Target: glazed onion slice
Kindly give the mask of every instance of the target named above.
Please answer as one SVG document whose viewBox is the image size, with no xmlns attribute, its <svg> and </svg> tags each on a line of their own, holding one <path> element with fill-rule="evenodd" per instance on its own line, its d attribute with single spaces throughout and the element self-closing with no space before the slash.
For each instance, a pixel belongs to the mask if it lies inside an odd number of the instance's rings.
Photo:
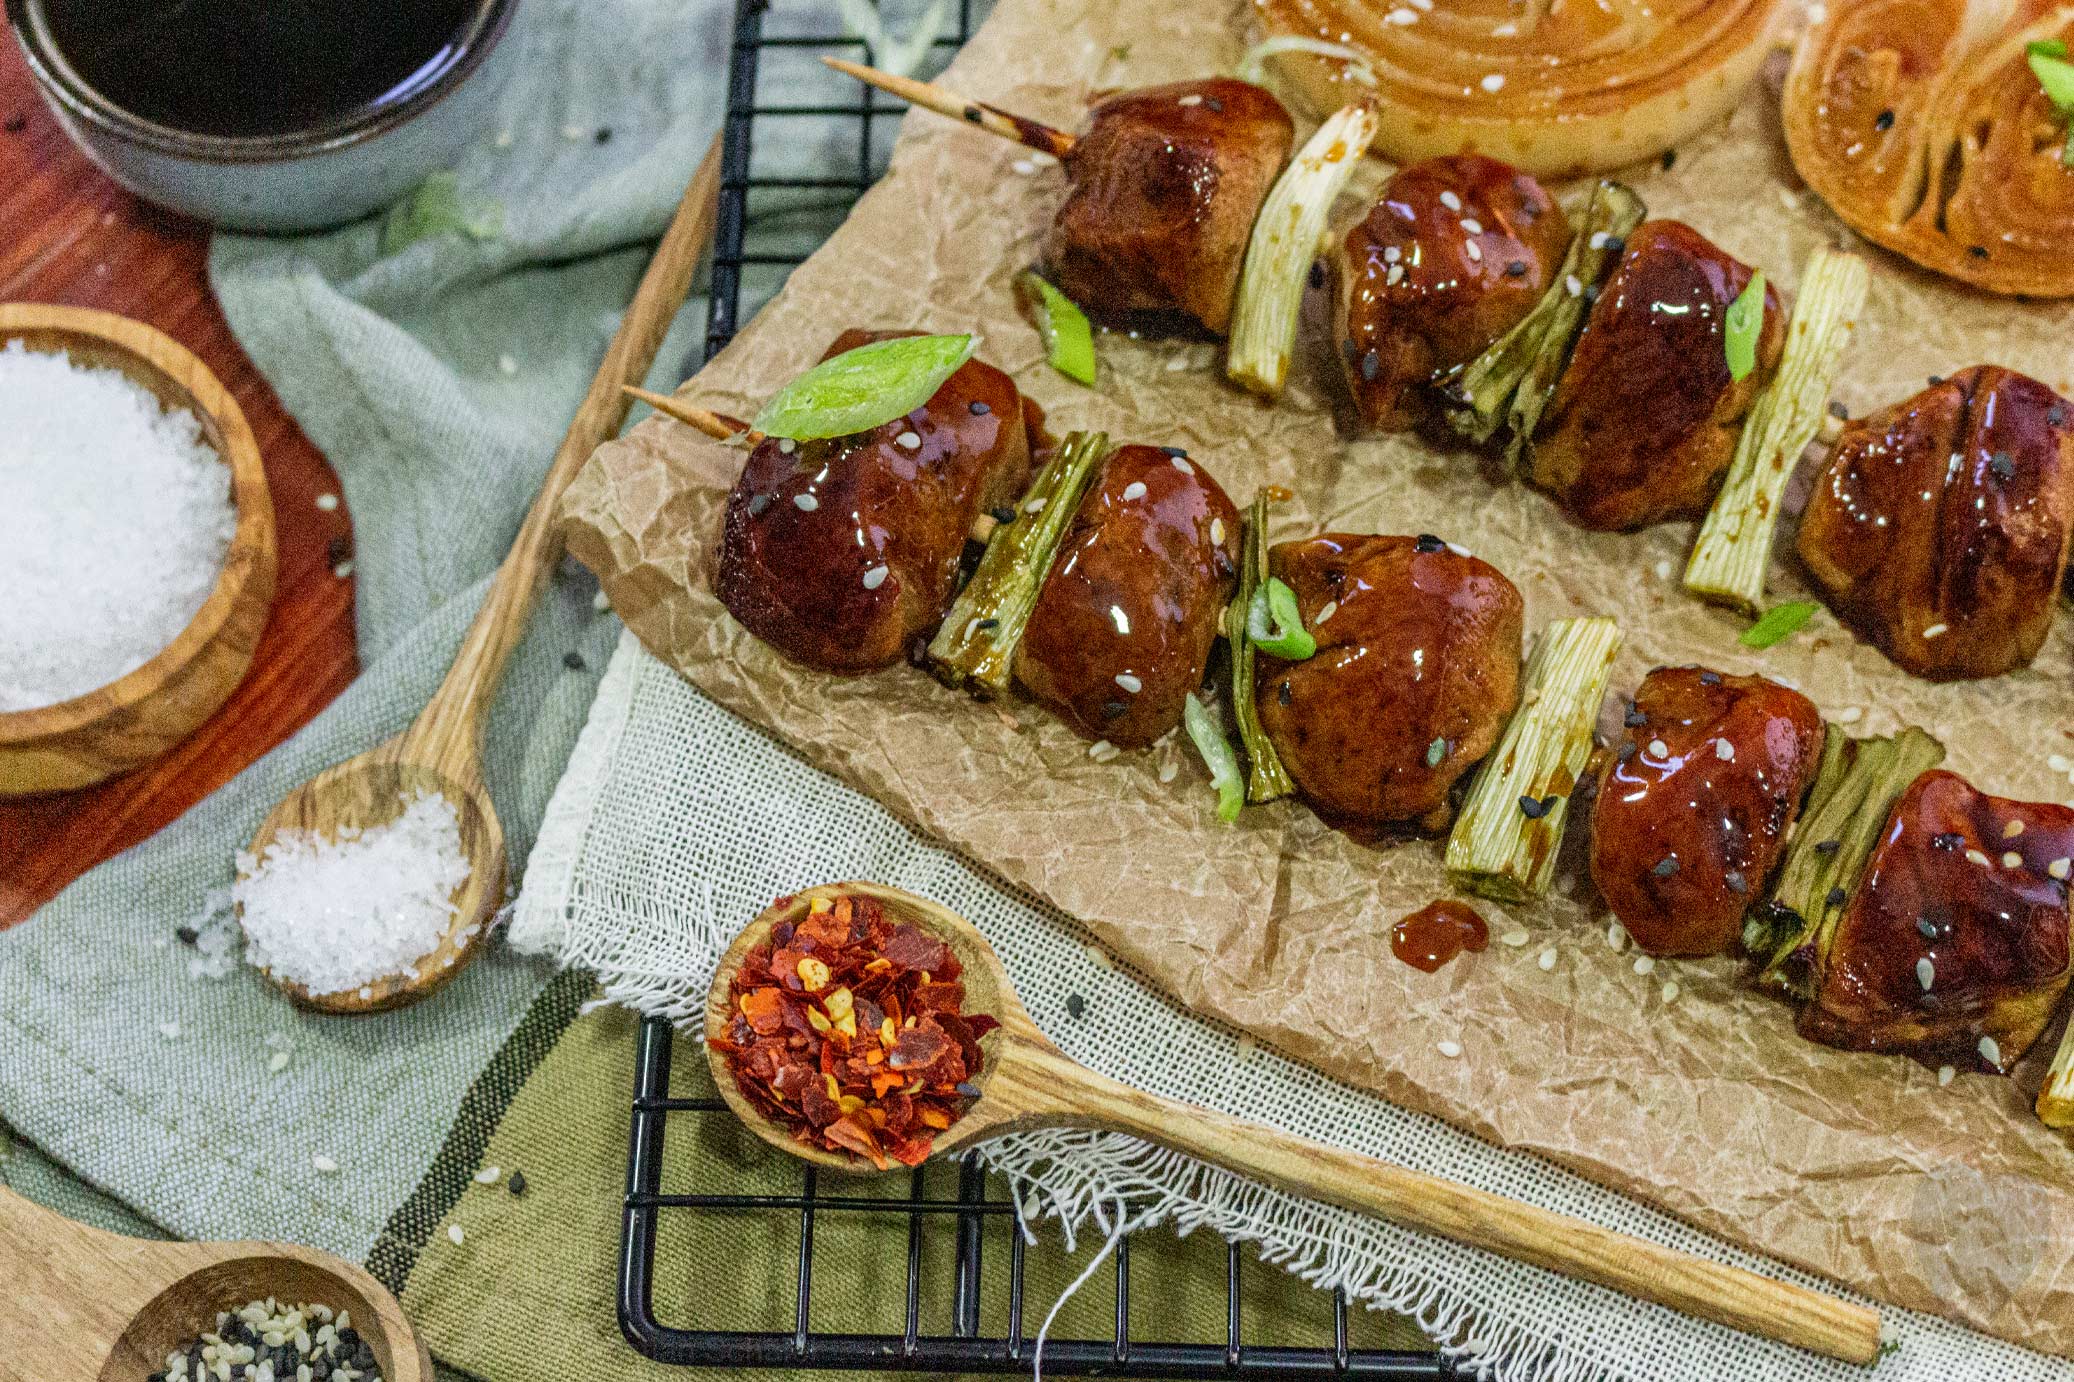
<svg viewBox="0 0 2074 1382">
<path fill-rule="evenodd" d="M 1788 0 L 1526 0 L 1261 0 L 1253 4 L 1268 38 L 1291 35 L 1342 45 L 1361 53 L 1365 70 L 1331 56 L 1299 51 L 1278 52 L 1267 63 L 1317 115 L 1337 108 L 1357 94 L 1375 94 L 1382 122 L 1375 148 L 1398 164 L 1468 151 L 1481 152 L 1543 178 L 1609 170 L 1661 153 L 1725 113 L 1756 78 L 1766 55 L 1797 6 Z"/>
<path fill-rule="evenodd" d="M 2048 297 L 2074 296 L 2074 171 L 2063 164 L 2067 126 L 2027 61 L 2026 46 L 2036 41 L 2074 41 L 2074 5 L 2025 0 L 1853 0 L 1835 4 L 1803 40 L 1785 85 L 1783 115 L 1789 151 L 1800 175 L 1852 229 L 1923 266 L 1993 292 Z"/>
</svg>

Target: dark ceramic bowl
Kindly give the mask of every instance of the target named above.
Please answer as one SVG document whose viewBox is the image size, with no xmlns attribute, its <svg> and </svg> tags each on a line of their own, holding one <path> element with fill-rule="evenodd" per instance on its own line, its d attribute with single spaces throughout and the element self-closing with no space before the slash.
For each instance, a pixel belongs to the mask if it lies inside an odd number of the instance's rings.
<svg viewBox="0 0 2074 1382">
<path fill-rule="evenodd" d="M 63 51 L 46 0 L 4 0 L 8 19 L 47 104 L 76 143 L 115 180 L 145 199 L 183 214 L 231 229 L 276 232 L 305 231 L 354 220 L 399 199 L 434 171 L 451 166 L 462 149 L 488 126 L 518 46 L 501 44 L 519 0 L 475 0 L 445 50 L 391 98 L 306 129 L 267 135 L 225 135 L 174 128 L 127 111 L 88 82 Z"/>
</svg>

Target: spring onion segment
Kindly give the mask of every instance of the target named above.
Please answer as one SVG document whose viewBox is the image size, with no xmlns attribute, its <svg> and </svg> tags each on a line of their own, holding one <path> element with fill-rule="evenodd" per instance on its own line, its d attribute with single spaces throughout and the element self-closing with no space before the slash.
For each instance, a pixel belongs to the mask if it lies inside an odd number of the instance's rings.
<svg viewBox="0 0 2074 1382">
<path fill-rule="evenodd" d="M 2059 39 L 2035 40 L 2026 45 L 2027 61 L 2067 133 L 2061 156 L 2063 166 L 2074 167 L 2074 62 L 2070 62 L 2067 44 Z"/>
<path fill-rule="evenodd" d="M 1647 217 L 1644 202 L 1632 189 L 1611 180 L 1599 181 L 1556 277 L 1530 313 L 1481 355 L 1461 368 L 1445 385 L 1448 421 L 1456 431 L 1480 446 L 1509 426 L 1506 469 L 1515 470 L 1580 334 L 1590 299 L 1585 289 L 1600 283 L 1623 249 L 1626 236 Z"/>
<path fill-rule="evenodd" d="M 1754 612 L 1760 607 L 1784 493 L 1802 451 L 1820 430 L 1842 355 L 1868 294 L 1869 273 L 1862 257 L 1822 248 L 1811 256 L 1793 311 L 1777 374 L 1754 402 L 1742 430 L 1722 488 L 1703 523 L 1683 580 L 1686 587 L 1702 598 Z"/>
<path fill-rule="evenodd" d="M 2070 1023 L 2035 1103 L 2036 1115 L 2047 1125 L 2056 1128 L 2074 1128 L 2074 1023 Z"/>
<path fill-rule="evenodd" d="M 1269 579 L 1266 570 L 1266 539 L 1268 499 L 1265 493 L 1257 493 L 1251 505 L 1242 544 L 1238 589 L 1225 614 L 1225 634 L 1231 655 L 1233 710 L 1250 767 L 1246 797 L 1253 802 L 1265 802 L 1289 795 L 1294 789 L 1293 783 L 1260 722 L 1254 697 L 1256 647 L 1248 631 L 1253 600 Z"/>
<path fill-rule="evenodd" d="M 1012 678 L 1014 655 L 1060 542 L 1097 467 L 1110 451 L 1105 433 L 1072 433 L 1036 473 L 1012 521 L 994 526 L 974 575 L 959 594 L 926 651 L 934 674 L 949 687 L 966 687 L 983 696 L 1007 691 Z"/>
<path fill-rule="evenodd" d="M 1744 945 L 1757 967 L 1754 983 L 1759 987 L 1806 1002 L 1812 997 L 1814 984 L 1848 896 L 1856 886 L 1894 804 L 1916 777 L 1943 762 L 1945 747 L 1925 732 L 1910 726 L 1894 737 L 1852 741 L 1834 728 L 1828 732 L 1815 784 L 1792 836 L 1771 897 L 1750 912 L 1744 924 Z"/>
<path fill-rule="evenodd" d="M 1275 183 L 1256 218 L 1236 293 L 1227 358 L 1227 376 L 1246 388 L 1272 398 L 1283 390 L 1295 342 L 1303 292 L 1333 205 L 1373 141 L 1379 123 L 1373 103 L 1365 99 L 1341 109 L 1324 122 Z"/>
<path fill-rule="evenodd" d="M 1302 662 L 1316 653 L 1316 638 L 1303 626 L 1295 594 L 1284 582 L 1270 575 L 1255 590 L 1247 610 L 1247 638 L 1254 648 L 1285 660 Z"/>
<path fill-rule="evenodd" d="M 1221 725 L 1199 698 L 1192 692 L 1186 696 L 1184 704 L 1184 725 L 1190 738 L 1211 774 L 1212 784 L 1218 794 L 1217 817 L 1229 824 L 1236 820 L 1245 802 L 1246 784 L 1237 756 Z"/>
<path fill-rule="evenodd" d="M 1732 381 L 1741 382 L 1755 370 L 1758 343 L 1762 333 L 1765 301 L 1768 286 L 1763 270 L 1756 269 L 1745 287 L 1730 304 L 1724 316 L 1723 329 L 1724 350 Z"/>
<path fill-rule="evenodd" d="M 1025 270 L 1014 280 L 1017 290 L 1031 306 L 1040 337 L 1046 349 L 1048 363 L 1056 370 L 1082 384 L 1092 386 L 1096 379 L 1096 358 L 1091 326 L 1083 311 L 1055 286 L 1033 270 Z"/>
<path fill-rule="evenodd" d="M 870 430 L 923 406 L 974 353 L 976 340 L 968 334 L 892 338 L 863 345 L 821 362 L 780 389 L 756 416 L 752 429 L 769 436 L 801 441 L 852 435 Z"/>
<path fill-rule="evenodd" d="M 1284 53 L 1301 53 L 1316 57 L 1338 60 L 1342 65 L 1340 71 L 1345 78 L 1369 87 L 1378 86 L 1378 79 L 1366 56 L 1352 47 L 1307 35 L 1282 34 L 1266 38 L 1252 46 L 1242 58 L 1235 71 L 1237 78 L 1258 86 L 1265 84 L 1268 59 Z"/>
<path fill-rule="evenodd" d="M 1546 893 L 1554 869 L 1573 791 L 1585 770 L 1592 750 L 1593 732 L 1623 635 L 1613 618 L 1596 617 L 1556 621 L 1543 632 L 1525 668 L 1522 705 L 1477 776 L 1447 844 L 1445 863 L 1451 881 L 1462 889 L 1504 901 L 1522 904 Z M 1552 803 L 1531 819 L 1521 808 L 1522 799 Z"/>
<path fill-rule="evenodd" d="M 1805 626 L 1819 607 L 1815 601 L 1786 601 L 1769 609 L 1738 637 L 1743 646 L 1759 650 L 1769 649 L 1788 638 Z"/>
</svg>

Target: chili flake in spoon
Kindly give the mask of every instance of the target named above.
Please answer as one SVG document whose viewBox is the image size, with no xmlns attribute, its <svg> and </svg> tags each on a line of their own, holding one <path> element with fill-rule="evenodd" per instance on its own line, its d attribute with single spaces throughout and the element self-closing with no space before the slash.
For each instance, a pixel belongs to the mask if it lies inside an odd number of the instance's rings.
<svg viewBox="0 0 2074 1382">
<path fill-rule="evenodd" d="M 978 1093 L 971 1083 L 983 1066 L 979 1040 L 1000 1025 L 992 1016 L 962 1014 L 965 993 L 959 961 L 947 945 L 910 924 L 893 922 L 875 899 L 847 897 L 813 900 L 810 915 L 796 925 L 782 921 L 745 959 L 729 985 L 735 1013 L 726 1038 L 711 1041 L 724 1055 L 741 1092 L 759 1111 L 807 1145 L 856 1153 L 885 1170 L 889 1158 L 912 1167 L 928 1157 L 935 1134 L 951 1126 Z"/>
</svg>

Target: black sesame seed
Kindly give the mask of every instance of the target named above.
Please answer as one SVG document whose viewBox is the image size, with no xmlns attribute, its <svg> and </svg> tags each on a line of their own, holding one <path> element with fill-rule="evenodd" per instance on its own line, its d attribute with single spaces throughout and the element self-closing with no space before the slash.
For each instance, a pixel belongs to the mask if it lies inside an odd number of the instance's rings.
<svg viewBox="0 0 2074 1382">
<path fill-rule="evenodd" d="M 1973 245 L 1968 248 L 1969 255 L 1976 259 L 1984 260 L 1989 257 L 1989 251 L 1985 245 Z"/>
<path fill-rule="evenodd" d="M 967 1098 L 979 1098 L 980 1092 L 977 1086 L 968 1081 L 960 1081 L 954 1087 L 955 1092 Z"/>
<path fill-rule="evenodd" d="M 1624 237 L 1614 236 L 1608 236 L 1604 242 L 1604 247 L 1607 252 L 1614 255 L 1620 254 L 1624 251 L 1626 243 Z"/>
<path fill-rule="evenodd" d="M 979 630 L 990 630 L 998 627 L 1000 621 L 996 618 L 981 618 L 975 627 Z"/>
<path fill-rule="evenodd" d="M 609 143 L 613 136 L 612 128 L 605 126 L 600 126 L 593 136 L 595 144 L 602 145 Z"/>
<path fill-rule="evenodd" d="M 1372 382 L 1379 375 L 1381 364 L 1377 351 L 1369 350 L 1362 355 L 1359 365 L 1359 371 L 1363 380 Z"/>
<path fill-rule="evenodd" d="M 1895 122 L 1895 113 L 1890 109 L 1883 109 L 1877 116 L 1874 123 L 1874 127 L 1877 131 L 1884 132 L 1890 130 Z"/>
<path fill-rule="evenodd" d="M 566 653 L 563 659 L 563 663 L 566 668 L 573 671 L 583 671 L 587 665 L 586 661 L 580 653 L 572 650 Z"/>
<path fill-rule="evenodd" d="M 1595 304 L 1600 295 L 1600 285 L 1594 283 L 1586 286 L 1582 294 L 1582 300 L 1588 307 Z"/>
<path fill-rule="evenodd" d="M 1322 263 L 1314 261 L 1310 267 L 1308 279 L 1310 287 L 1314 290 L 1321 289 L 1325 283 L 1325 271 Z"/>
<path fill-rule="evenodd" d="M 968 412 L 975 416 L 984 416 L 991 412 L 990 404 L 982 400 L 975 400 L 968 404 Z"/>
<path fill-rule="evenodd" d="M 1722 684 L 1722 679 L 1719 673 L 1709 670 L 1702 670 L 1699 675 L 1699 681 L 1705 686 L 1718 686 Z"/>
<path fill-rule="evenodd" d="M 1618 762 L 1625 763 L 1633 759 L 1639 751 L 1638 747 L 1633 741 L 1624 741 L 1616 754 Z"/>
<path fill-rule="evenodd" d="M 1723 880 L 1726 886 L 1732 891 L 1738 894 L 1744 894 L 1747 890 L 1747 881 L 1742 871 L 1731 869 L 1724 872 Z"/>
<path fill-rule="evenodd" d="M 1665 171 L 1670 171 L 1675 164 L 1677 156 L 1675 149 L 1666 149 L 1660 157 L 1660 168 Z"/>
<path fill-rule="evenodd" d="M 1832 907 L 1838 907 L 1844 904 L 1848 897 L 1846 890 L 1840 886 L 1835 886 L 1830 889 L 1825 899 L 1826 905 Z"/>
<path fill-rule="evenodd" d="M 1667 878 L 1676 874 L 1680 868 L 1680 864 L 1675 855 L 1668 855 L 1653 867 L 1652 871 L 1655 876 Z"/>
<path fill-rule="evenodd" d="M 1916 925 L 1919 932 L 1924 938 L 1934 940 L 1939 938 L 1939 932 L 1937 926 L 1928 917 L 1919 917 Z"/>
<path fill-rule="evenodd" d="M 2048 409 L 2047 416 L 2048 424 L 2055 427 L 2061 427 L 2066 425 L 2069 419 L 2068 412 L 2065 403 L 2055 403 Z"/>
<path fill-rule="evenodd" d="M 28 121 L 26 115 L 17 112 L 7 116 L 3 127 L 8 134 L 19 133 L 27 127 Z"/>
<path fill-rule="evenodd" d="M 510 1194 L 514 1196 L 523 1196 L 527 1190 L 527 1181 L 522 1171 L 514 1170 L 508 1178 L 507 1187 Z"/>
<path fill-rule="evenodd" d="M 1104 720 L 1113 720 L 1123 715 L 1128 708 L 1126 704 L 1118 701 L 1111 700 L 1104 703 L 1102 711 Z"/>
<path fill-rule="evenodd" d="M 1507 263 L 1504 271 L 1507 277 L 1518 278 L 1526 276 L 1530 270 L 1530 266 L 1525 260 L 1514 260 Z"/>
<path fill-rule="evenodd" d="M 1277 694 L 1278 705 L 1286 706 L 1291 705 L 1292 693 L 1291 683 L 1286 679 L 1279 683 Z"/>
<path fill-rule="evenodd" d="M 1351 338 L 1344 338 L 1340 343 L 1342 355 L 1349 365 L 1353 365 L 1359 355 L 1359 348 Z"/>
<path fill-rule="evenodd" d="M 990 510 L 990 515 L 998 524 L 1008 524 L 1016 521 L 1017 511 L 1011 506 L 1002 506 Z"/>
<path fill-rule="evenodd" d="M 1171 459 L 1184 459 L 1188 458 L 1188 452 L 1183 448 L 1175 446 L 1164 446 L 1160 448 Z"/>
<path fill-rule="evenodd" d="M 752 517 L 759 516 L 769 508 L 772 502 L 772 496 L 765 493 L 759 493 L 751 496 L 747 505 L 747 512 Z"/>
<path fill-rule="evenodd" d="M 1839 420 L 1849 420 L 1849 408 L 1841 401 L 1832 401 L 1828 406 L 1829 415 Z"/>
<path fill-rule="evenodd" d="M 1445 549 L 1446 545 L 1445 541 L 1439 537 L 1431 534 L 1419 534 L 1415 541 L 1415 549 L 1420 552 L 1429 554 L 1439 552 Z"/>
<path fill-rule="evenodd" d="M 1632 704 L 1624 713 L 1623 722 L 1626 727 L 1635 728 L 1645 726 L 1648 722 L 1648 717 Z"/>
<path fill-rule="evenodd" d="M 1212 97 L 1205 100 L 1204 104 L 1207 109 L 1214 113 L 1222 113 L 1224 109 L 1224 105 L 1220 99 Z"/>
<path fill-rule="evenodd" d="M 963 112 L 963 118 L 969 122 L 977 124 L 983 123 L 984 117 L 983 113 L 978 107 L 968 105 Z"/>
<path fill-rule="evenodd" d="M 1933 374 L 1928 377 L 1928 383 L 1930 387 L 1937 387 L 1942 385 L 1945 381 L 1944 376 Z"/>
<path fill-rule="evenodd" d="M 1932 836 L 1931 845 L 1938 850 L 1949 852 L 1959 850 L 1964 844 L 1964 836 L 1955 832 L 1943 832 Z"/>
<path fill-rule="evenodd" d="M 1815 852 L 1819 855 L 1827 856 L 1836 854 L 1840 849 L 1842 841 L 1835 839 L 1826 839 L 1818 842 L 1814 846 Z"/>
<path fill-rule="evenodd" d="M 1434 739 L 1429 746 L 1425 756 L 1426 765 L 1430 768 L 1437 768 L 1446 758 L 1450 748 L 1449 742 L 1445 737 Z"/>
<path fill-rule="evenodd" d="M 1069 1016 L 1075 1019 L 1081 1018 L 1084 1014 L 1086 1007 L 1086 1001 L 1083 996 L 1077 993 L 1072 993 L 1067 996 L 1065 1003 Z"/>
<path fill-rule="evenodd" d="M 327 542 L 327 556 L 330 563 L 335 566 L 349 558 L 353 552 L 350 541 L 343 535 L 335 535 Z"/>
<path fill-rule="evenodd" d="M 191 925 L 182 925 L 176 929 L 176 936 L 183 944 L 192 945 L 197 943 L 199 936 L 199 932 L 197 928 Z"/>
<path fill-rule="evenodd" d="M 1530 796 L 1521 796 L 1518 801 L 1519 808 L 1523 816 L 1530 820 L 1541 819 L 1546 813 L 1548 808 L 1541 799 Z"/>
<path fill-rule="evenodd" d="M 2013 459 L 2007 451 L 1999 450 L 1990 455 L 1989 468 L 2000 480 L 2007 481 L 2014 478 L 2016 469 Z"/>
</svg>

